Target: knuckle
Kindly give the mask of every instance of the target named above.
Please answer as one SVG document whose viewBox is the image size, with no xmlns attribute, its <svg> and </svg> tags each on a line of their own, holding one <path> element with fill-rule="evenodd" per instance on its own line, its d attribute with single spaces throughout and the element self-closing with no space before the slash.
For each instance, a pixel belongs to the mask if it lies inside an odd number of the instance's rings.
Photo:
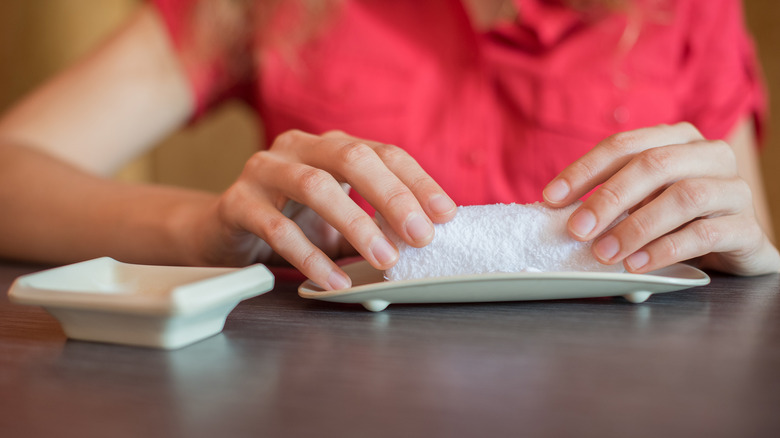
<svg viewBox="0 0 780 438">
<path fill-rule="evenodd" d="M 694 125 L 691 122 L 687 121 L 681 121 L 676 123 L 672 126 L 685 130 L 691 130 L 695 129 Z"/>
<path fill-rule="evenodd" d="M 351 214 L 344 218 L 343 229 L 343 235 L 351 235 L 357 233 L 362 229 L 371 224 L 373 224 L 373 222 L 362 210 Z"/>
<path fill-rule="evenodd" d="M 636 237 L 641 240 L 651 235 L 652 234 L 653 226 L 652 220 L 646 215 L 635 213 L 623 221 L 628 228 L 629 234 Z"/>
<path fill-rule="evenodd" d="M 712 146 L 717 148 L 720 149 L 721 153 L 725 153 L 729 154 L 733 156 L 733 150 L 731 146 L 725 141 L 721 139 L 718 139 L 714 140 L 710 140 L 708 141 Z"/>
<path fill-rule="evenodd" d="M 578 180 L 583 180 L 588 181 L 593 179 L 597 176 L 599 169 L 594 165 L 596 164 L 586 160 L 579 160 L 574 162 L 571 168 L 573 179 Z"/>
<path fill-rule="evenodd" d="M 295 235 L 295 230 L 296 226 L 293 222 L 286 218 L 281 216 L 275 216 L 263 222 L 261 230 L 263 234 L 261 237 L 271 246 L 274 248 L 282 247 L 287 242 Z"/>
<path fill-rule="evenodd" d="M 418 192 L 423 190 L 428 187 L 431 182 L 430 177 L 426 175 L 420 175 L 413 177 L 408 181 L 408 188 L 414 192 Z"/>
<path fill-rule="evenodd" d="M 610 152 L 623 155 L 626 151 L 632 151 L 637 141 L 637 134 L 631 131 L 627 131 L 614 134 L 607 139 L 605 146 Z"/>
<path fill-rule="evenodd" d="M 299 265 L 299 269 L 303 272 L 307 273 L 316 271 L 316 267 L 319 266 L 320 260 L 320 253 L 316 250 L 309 250 L 300 262 Z"/>
<path fill-rule="evenodd" d="M 674 124 L 673 126 L 679 129 L 683 132 L 686 133 L 692 137 L 702 137 L 699 130 L 695 126 L 695 125 L 688 121 L 681 121 Z"/>
<path fill-rule="evenodd" d="M 396 210 L 401 211 L 404 209 L 400 208 L 404 205 L 408 205 L 411 203 L 416 202 L 416 198 L 414 196 L 404 185 L 400 187 L 395 187 L 387 190 L 385 194 L 384 201 L 385 206 L 392 211 Z"/>
<path fill-rule="evenodd" d="M 622 203 L 623 196 L 620 190 L 613 184 L 605 184 L 598 189 L 598 200 L 610 206 L 615 207 L 620 207 Z"/>
<path fill-rule="evenodd" d="M 722 238 L 719 227 L 714 226 L 713 221 L 705 220 L 699 220 L 692 223 L 690 226 L 698 247 L 703 251 L 714 247 Z"/>
<path fill-rule="evenodd" d="M 671 235 L 663 238 L 659 241 L 660 245 L 660 253 L 667 255 L 663 258 L 676 261 L 681 259 L 682 249 L 682 245 L 677 235 Z"/>
<path fill-rule="evenodd" d="M 299 141 L 304 135 L 303 131 L 296 129 L 292 129 L 284 132 L 278 135 L 273 143 L 274 143 L 274 146 L 285 147 L 289 146 Z"/>
<path fill-rule="evenodd" d="M 308 196 L 321 190 L 329 183 L 333 180 L 332 176 L 326 171 L 322 169 L 310 167 L 307 167 L 301 171 L 296 179 L 298 188 L 304 196 Z"/>
<path fill-rule="evenodd" d="M 675 162 L 674 158 L 668 148 L 658 147 L 645 150 L 640 153 L 637 158 L 637 162 L 647 173 L 664 175 L 668 173 L 670 168 Z"/>
<path fill-rule="evenodd" d="M 336 129 L 334 130 L 330 130 L 322 134 L 323 137 L 330 138 L 348 137 L 349 135 L 345 132 L 341 130 Z"/>
<path fill-rule="evenodd" d="M 270 152 L 265 150 L 254 153 L 250 156 L 245 165 L 245 169 L 253 172 L 265 168 L 270 160 Z"/>
<path fill-rule="evenodd" d="M 376 147 L 375 151 L 378 156 L 385 162 L 398 162 L 405 159 L 409 157 L 408 153 L 402 149 L 396 146 L 387 144 L 381 144 Z"/>
<path fill-rule="evenodd" d="M 359 166 L 369 160 L 376 156 L 376 155 L 372 148 L 366 144 L 361 142 L 349 142 L 340 147 L 339 154 L 341 158 L 341 162 L 346 166 Z"/>
<path fill-rule="evenodd" d="M 696 211 L 700 211 L 709 203 L 709 192 L 705 185 L 693 180 L 688 179 L 679 181 L 674 184 L 674 197 L 679 206 L 686 211 L 691 210 Z"/>
</svg>

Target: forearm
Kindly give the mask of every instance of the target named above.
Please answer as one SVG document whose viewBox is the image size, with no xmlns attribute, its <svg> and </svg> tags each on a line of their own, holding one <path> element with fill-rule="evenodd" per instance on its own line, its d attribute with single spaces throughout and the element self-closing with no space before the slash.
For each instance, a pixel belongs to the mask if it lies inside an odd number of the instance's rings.
<svg viewBox="0 0 780 438">
<path fill-rule="evenodd" d="M 128 262 L 162 264 L 197 264 L 200 258 L 193 244 L 198 215 L 215 203 L 216 196 L 210 194 L 168 187 L 126 184 L 89 175 L 46 154 L 24 146 L 1 144 L 0 149 L 0 203 L 3 207 L 0 217 L 0 258 L 50 263 L 66 263 L 106 255 Z"/>
<path fill-rule="evenodd" d="M 134 157 L 142 154 L 185 123 L 194 112 L 194 100 L 185 74 L 167 37 L 162 20 L 151 5 L 143 4 L 140 9 L 113 37 L 67 69 L 54 76 L 22 98 L 0 118 L 0 139 L 38 149 L 95 175 L 110 176 Z"/>
</svg>

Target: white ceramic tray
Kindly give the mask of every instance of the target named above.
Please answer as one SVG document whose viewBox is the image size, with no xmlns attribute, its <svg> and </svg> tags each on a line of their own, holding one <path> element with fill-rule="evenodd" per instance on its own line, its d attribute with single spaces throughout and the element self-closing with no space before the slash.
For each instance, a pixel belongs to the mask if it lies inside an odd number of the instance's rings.
<svg viewBox="0 0 780 438">
<path fill-rule="evenodd" d="M 304 298 L 345 303 L 359 303 L 372 312 L 384 310 L 390 303 L 439 303 L 511 301 L 582 298 L 613 296 L 622 296 L 634 303 L 645 302 L 652 294 L 674 291 L 708 284 L 711 280 L 704 272 L 684 264 L 677 264 L 646 274 L 586 272 L 533 272 L 484 274 L 397 281 L 384 281 L 383 272 L 374 269 L 365 260 L 342 266 L 353 282 L 352 288 L 335 291 L 325 291 L 310 280 L 303 283 L 298 290 L 300 296 Z"/>
<path fill-rule="evenodd" d="M 42 306 L 60 322 L 66 335 L 74 339 L 136 345 L 169 349 L 179 348 L 218 333 L 222 330 L 227 316 L 240 301 L 265 293 L 273 288 L 274 278 L 265 266 L 259 264 L 244 268 L 207 268 L 140 265 L 123 263 L 104 257 L 23 276 L 16 279 L 9 291 L 10 301 L 21 304 Z"/>
</svg>

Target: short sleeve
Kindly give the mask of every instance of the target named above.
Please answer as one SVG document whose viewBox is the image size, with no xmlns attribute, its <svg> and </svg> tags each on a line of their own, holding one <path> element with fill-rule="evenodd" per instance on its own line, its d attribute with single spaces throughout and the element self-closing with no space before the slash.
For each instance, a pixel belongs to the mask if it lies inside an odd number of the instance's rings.
<svg viewBox="0 0 780 438">
<path fill-rule="evenodd" d="M 728 136 L 738 122 L 748 116 L 754 120 L 759 139 L 762 138 L 768 107 L 763 79 L 752 40 L 745 26 L 742 5 L 739 0 L 695 0 L 688 3 L 689 8 L 684 13 L 687 36 L 682 62 L 682 72 L 677 83 L 684 119 L 694 124 L 706 138 L 722 139 Z"/>
<path fill-rule="evenodd" d="M 251 103 L 253 84 L 249 61 L 240 66 L 235 60 L 241 58 L 246 59 L 250 58 L 251 48 L 247 41 L 217 41 L 218 38 L 230 36 L 225 30 L 217 29 L 215 21 L 201 18 L 214 11 L 203 9 L 210 7 L 209 1 L 203 2 L 196 0 L 151 0 L 151 4 L 155 7 L 163 21 L 177 55 L 187 77 L 196 106 L 193 120 L 197 119 L 214 107 L 231 98 L 241 98 Z M 236 47 L 243 51 L 243 57 L 235 56 Z M 212 24 L 213 28 L 204 27 Z"/>
</svg>

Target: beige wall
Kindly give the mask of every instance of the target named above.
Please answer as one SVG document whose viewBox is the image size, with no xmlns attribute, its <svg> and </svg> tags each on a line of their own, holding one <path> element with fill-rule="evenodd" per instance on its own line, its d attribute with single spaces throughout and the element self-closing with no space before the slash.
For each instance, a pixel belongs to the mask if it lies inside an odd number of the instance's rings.
<svg viewBox="0 0 780 438">
<path fill-rule="evenodd" d="M 2 0 L 0 7 L 0 111 L 6 108 L 21 95 L 92 47 L 120 23 L 140 3 L 136 0 Z M 202 123 L 174 135 L 157 148 L 122 171 L 117 178 L 133 180 L 148 180 L 218 191 L 227 186 L 241 170 L 244 160 L 255 150 L 258 134 L 250 115 L 237 104 L 225 108 Z M 762 157 L 762 166 L 775 222 L 775 234 L 780 237 L 780 170 L 780 101 L 780 26 L 775 25 L 780 16 L 780 3 L 776 0 L 745 0 L 748 24 L 755 36 L 765 71 L 773 108 L 778 108 L 772 115 L 769 141 Z"/>
<path fill-rule="evenodd" d="M 780 240 L 780 27 L 777 22 L 780 18 L 780 2 L 776 0 L 745 0 L 744 2 L 748 26 L 754 35 L 756 44 L 764 71 L 770 96 L 771 119 L 768 128 L 769 137 L 762 154 L 762 166 L 764 178 L 773 218 L 776 239 Z"/>
<path fill-rule="evenodd" d="M 126 19 L 141 2 L 136 0 L 1 0 L 0 8 L 0 111 L 4 110 L 26 92 L 92 48 Z M 228 105 L 205 121 L 172 136 L 148 154 L 129 165 L 117 175 L 118 179 L 129 180 L 153 181 L 217 191 L 227 187 L 240 172 L 246 159 L 258 147 L 256 125 L 250 114 L 239 105 Z"/>
</svg>

